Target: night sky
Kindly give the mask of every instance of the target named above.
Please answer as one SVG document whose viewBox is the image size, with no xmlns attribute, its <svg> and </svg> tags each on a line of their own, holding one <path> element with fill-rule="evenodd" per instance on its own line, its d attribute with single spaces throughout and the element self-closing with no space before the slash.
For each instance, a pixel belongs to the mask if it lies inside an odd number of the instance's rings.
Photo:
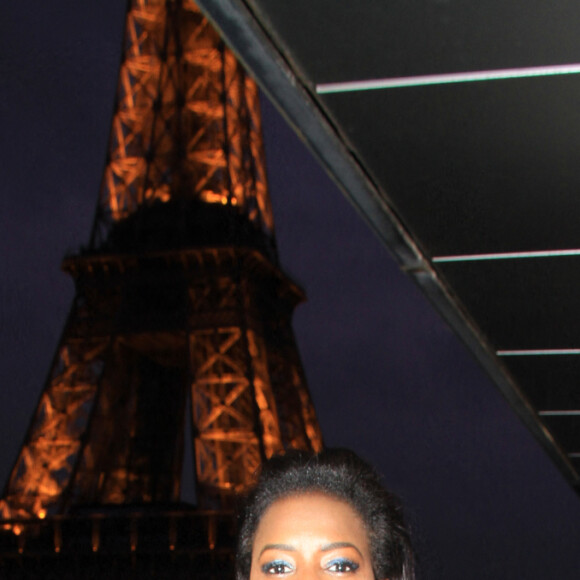
<svg viewBox="0 0 580 580">
<path fill-rule="evenodd" d="M 578 579 L 580 572 L 580 501 L 462 345 L 393 260 L 270 104 L 263 102 L 265 145 L 282 267 L 307 291 L 308 302 L 297 308 L 294 327 L 327 446 L 349 446 L 377 465 L 389 486 L 402 496 L 413 531 L 424 579 Z M 88 240 L 104 164 L 118 69 L 125 3 L 119 0 L 91 1 L 51 0 L 3 4 L 0 16 L 0 207 L 0 480 L 5 481 L 35 407 L 73 297 L 73 282 L 59 270 L 62 257 Z"/>
</svg>

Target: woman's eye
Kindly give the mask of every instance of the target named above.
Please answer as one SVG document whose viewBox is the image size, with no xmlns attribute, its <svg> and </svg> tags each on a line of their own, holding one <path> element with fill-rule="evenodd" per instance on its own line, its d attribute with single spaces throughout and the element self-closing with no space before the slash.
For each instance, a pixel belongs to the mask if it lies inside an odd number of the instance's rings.
<svg viewBox="0 0 580 580">
<path fill-rule="evenodd" d="M 290 573 L 292 571 L 292 567 L 287 562 L 281 561 L 273 561 L 265 564 L 261 567 L 262 571 L 266 574 L 273 575 L 282 575 Z"/>
<path fill-rule="evenodd" d="M 346 559 L 341 559 L 339 560 L 334 560 L 328 564 L 327 569 L 328 571 L 339 574 L 355 572 L 359 568 L 358 564 L 350 560 Z"/>
</svg>

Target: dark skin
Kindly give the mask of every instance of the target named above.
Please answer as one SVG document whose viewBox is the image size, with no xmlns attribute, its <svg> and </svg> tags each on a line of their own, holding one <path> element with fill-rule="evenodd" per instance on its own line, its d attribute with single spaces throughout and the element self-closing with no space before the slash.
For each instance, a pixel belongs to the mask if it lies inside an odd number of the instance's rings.
<svg viewBox="0 0 580 580">
<path fill-rule="evenodd" d="M 257 529 L 253 547 L 250 580 L 374 580 L 368 537 L 361 518 L 349 504 L 318 492 L 295 495 L 275 501 L 265 512 Z"/>
</svg>

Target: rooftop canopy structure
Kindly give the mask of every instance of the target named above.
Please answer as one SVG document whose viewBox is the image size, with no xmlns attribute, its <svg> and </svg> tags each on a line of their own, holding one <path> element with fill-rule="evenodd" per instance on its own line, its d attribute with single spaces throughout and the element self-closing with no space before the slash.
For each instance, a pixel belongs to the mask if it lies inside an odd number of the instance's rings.
<svg viewBox="0 0 580 580">
<path fill-rule="evenodd" d="M 321 0 L 284 2 L 263 0 L 200 0 L 201 9 L 214 21 L 272 99 L 297 130 L 371 226 L 489 373 L 497 386 L 573 487 L 580 486 L 580 332 L 575 322 L 580 314 L 580 305 L 575 295 L 580 261 L 580 236 L 578 229 L 580 174 L 577 161 L 580 126 L 576 96 L 580 87 L 580 40 L 570 23 L 580 18 L 580 6 L 565 2 L 546 19 L 546 4 L 535 0 L 524 5 L 514 0 L 481 4 Z"/>
</svg>

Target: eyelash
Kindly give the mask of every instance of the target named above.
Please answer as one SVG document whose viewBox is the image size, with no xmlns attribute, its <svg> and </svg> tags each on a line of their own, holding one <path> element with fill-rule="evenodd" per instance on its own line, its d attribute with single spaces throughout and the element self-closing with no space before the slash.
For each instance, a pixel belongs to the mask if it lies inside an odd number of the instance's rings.
<svg viewBox="0 0 580 580">
<path fill-rule="evenodd" d="M 326 569 L 331 572 L 338 574 L 346 574 L 355 572 L 359 568 L 359 564 L 356 563 L 348 559 L 344 559 L 336 559 L 332 561 L 327 565 Z"/>
<path fill-rule="evenodd" d="M 292 566 L 286 562 L 282 560 L 277 560 L 264 564 L 261 568 L 263 573 L 270 575 L 277 576 L 287 574 L 292 571 Z"/>
</svg>

